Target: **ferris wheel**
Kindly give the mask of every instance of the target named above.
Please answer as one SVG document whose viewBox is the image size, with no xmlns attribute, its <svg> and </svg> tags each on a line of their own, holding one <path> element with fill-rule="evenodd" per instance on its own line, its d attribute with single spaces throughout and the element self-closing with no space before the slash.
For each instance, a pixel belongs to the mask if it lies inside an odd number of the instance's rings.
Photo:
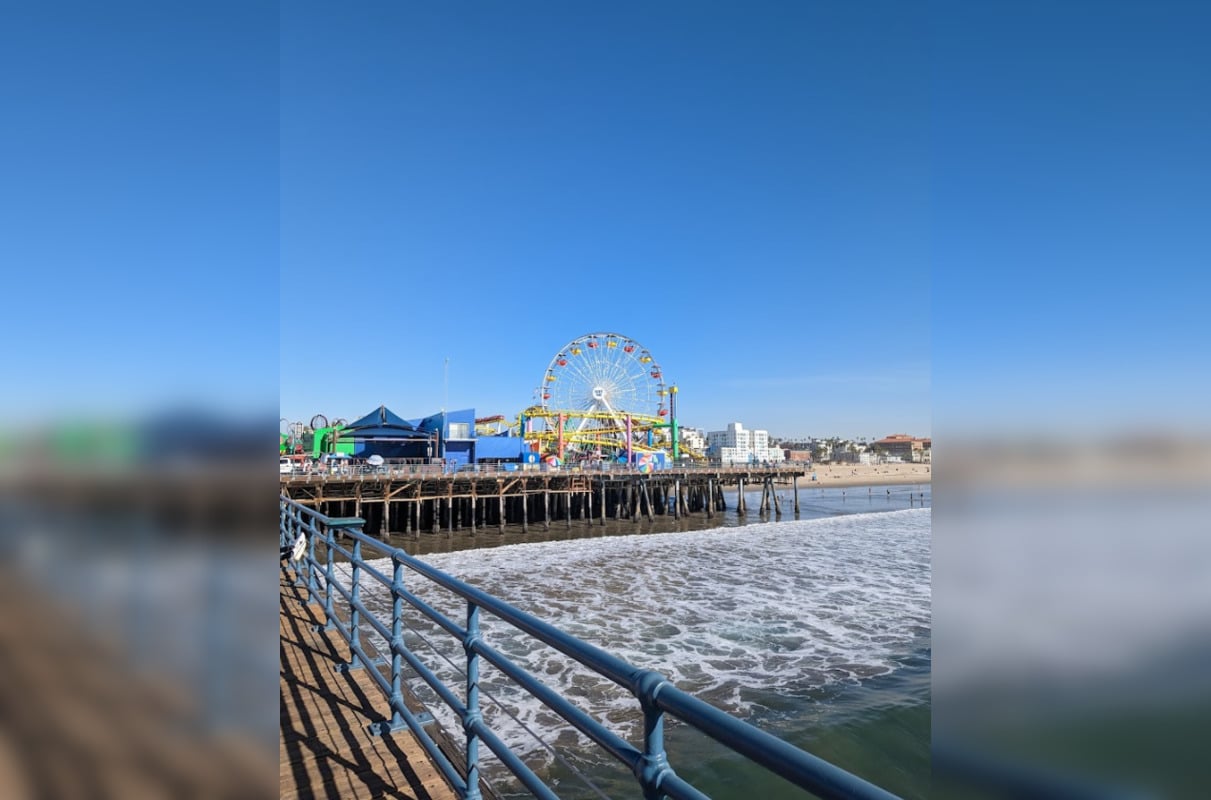
<svg viewBox="0 0 1211 800">
<path fill-rule="evenodd" d="M 541 387 L 536 391 L 543 411 L 566 411 L 576 417 L 571 423 L 576 431 L 583 432 L 595 429 L 621 430 L 627 417 L 659 418 L 668 416 L 668 394 L 659 365 L 648 350 L 634 340 L 618 333 L 598 332 L 576 338 L 558 352 L 547 367 Z"/>
</svg>

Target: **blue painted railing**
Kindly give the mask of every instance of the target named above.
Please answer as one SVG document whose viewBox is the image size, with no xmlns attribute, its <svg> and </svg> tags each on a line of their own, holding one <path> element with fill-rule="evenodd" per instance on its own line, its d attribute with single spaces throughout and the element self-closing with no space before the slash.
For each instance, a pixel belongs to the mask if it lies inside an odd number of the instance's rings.
<svg viewBox="0 0 1211 800">
<path fill-rule="evenodd" d="M 628 768 L 641 786 L 644 799 L 709 800 L 708 796 L 677 775 L 669 763 L 662 740 L 666 713 L 794 784 L 822 798 L 894 800 L 895 795 L 677 689 L 662 674 L 634 666 L 362 532 L 363 519 L 326 517 L 281 495 L 280 500 L 280 544 L 283 557 L 293 562 L 296 581 L 306 586 L 309 601 L 323 604 L 327 628 L 337 630 L 351 649 L 346 669 L 358 669 L 372 662 L 360 640 L 360 624 L 367 623 L 390 645 L 390 676 L 367 670 L 388 700 L 392 719 L 371 727 L 374 734 L 409 728 L 461 798 L 479 799 L 479 744 L 486 745 L 533 795 L 544 800 L 557 800 L 558 795 L 486 726 L 479 704 L 479 660 L 486 660 Z M 480 614 L 485 611 L 557 650 L 628 690 L 637 700 L 644 717 L 644 742 L 641 750 L 614 733 L 493 648 L 480 633 Z M 462 696 L 446 684 L 406 645 L 403 636 L 405 602 L 460 641 L 466 655 L 466 683 Z M 422 721 L 405 704 L 401 679 L 405 661 L 461 720 L 466 739 L 465 762 L 458 770 L 429 735 Z M 460 625 L 415 595 L 405 586 L 405 569 L 418 574 L 466 600 L 466 624 Z M 374 578 L 392 593 L 391 627 L 371 613 L 361 601 L 362 576 Z M 363 560 L 365 546 L 392 562 L 392 575 L 387 576 Z M 349 587 L 340 584 L 334 563 L 337 553 L 349 560 Z M 305 537 L 301 558 L 294 562 L 292 550 Z M 325 543 L 323 563 L 316 560 L 316 543 Z M 348 622 L 335 611 L 338 597 Z M 338 537 L 346 537 L 351 549 L 345 549 Z"/>
</svg>

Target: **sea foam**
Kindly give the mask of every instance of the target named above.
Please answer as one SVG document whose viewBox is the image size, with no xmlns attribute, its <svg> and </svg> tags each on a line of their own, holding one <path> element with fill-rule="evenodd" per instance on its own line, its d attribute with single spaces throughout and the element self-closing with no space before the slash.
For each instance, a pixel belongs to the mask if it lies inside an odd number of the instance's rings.
<svg viewBox="0 0 1211 800">
<path fill-rule="evenodd" d="M 530 543 L 426 556 L 424 561 L 633 664 L 664 673 L 675 685 L 737 715 L 747 716 L 751 697 L 774 693 L 790 702 L 807 700 L 832 683 L 857 683 L 888 673 L 930 633 L 930 510 L 908 510 L 700 531 Z M 637 702 L 623 689 L 485 612 L 481 625 L 486 641 L 623 736 L 634 738 L 640 717 Z M 500 737 L 523 753 L 540 747 L 525 727 L 552 742 L 568 725 L 492 668 L 483 668 L 484 691 L 500 700 L 508 715 L 485 698 L 485 717 Z M 413 614 L 407 642 L 432 664 L 427 639 L 445 656 L 435 671 L 452 686 L 462 687 L 462 644 Z M 465 617 L 465 602 L 418 576 L 409 578 L 410 589 L 461 625 Z M 363 598 L 383 618 L 389 618 L 390 596 L 376 581 L 363 581 Z M 438 719 L 455 722 L 435 700 Z M 410 685 L 432 699 L 417 678 Z M 385 559 L 378 569 L 390 573 Z"/>
</svg>

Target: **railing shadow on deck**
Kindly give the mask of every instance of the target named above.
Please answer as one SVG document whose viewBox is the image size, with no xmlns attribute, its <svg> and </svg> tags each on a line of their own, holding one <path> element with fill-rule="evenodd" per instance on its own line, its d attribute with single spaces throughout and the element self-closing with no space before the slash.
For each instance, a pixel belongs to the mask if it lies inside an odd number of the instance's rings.
<svg viewBox="0 0 1211 800">
<path fill-rule="evenodd" d="M 364 732 L 343 723 L 350 718 L 361 718 L 368 722 L 377 721 L 373 701 L 349 673 L 333 675 L 333 665 L 343 662 L 342 657 L 326 638 L 316 637 L 312 631 L 322 619 L 298 609 L 307 596 L 288 584 L 280 588 L 280 617 L 283 622 L 280 645 L 283 676 L 282 691 L 290 694 L 280 696 L 282 741 L 298 797 L 329 797 L 341 776 L 355 776 L 357 795 L 413 800 L 430 796 L 420 778 L 410 766 L 407 755 L 388 736 L 380 741 L 394 759 L 392 765 L 382 764 L 382 757 L 367 748 Z M 333 682 L 337 682 L 354 697 L 351 701 L 332 689 Z M 336 736 L 338 749 L 328 747 L 324 734 Z M 393 784 L 392 775 L 400 775 L 408 785 L 401 787 Z M 307 769 L 308 764 L 312 765 L 318 776 Z"/>
<path fill-rule="evenodd" d="M 825 799 L 894 800 L 895 795 L 677 689 L 659 672 L 638 668 L 362 532 L 363 519 L 326 517 L 281 495 L 280 500 L 280 544 L 283 560 L 291 565 L 295 581 L 307 601 L 322 605 L 325 626 L 338 632 L 349 649 L 348 669 L 357 669 L 373 663 L 360 637 L 363 623 L 388 643 L 390 670 L 387 676 L 372 668 L 365 671 L 385 696 L 392 717 L 373 729 L 378 733 L 410 729 L 460 798 L 480 799 L 480 746 L 485 745 L 530 793 L 544 800 L 555 800 L 559 796 L 486 725 L 480 706 L 479 672 L 482 661 L 490 664 L 629 769 L 646 799 L 709 800 L 708 796 L 676 773 L 663 746 L 665 714 L 673 717 L 800 788 Z M 643 712 L 643 749 L 629 743 L 497 651 L 480 633 L 480 616 L 484 611 L 582 664 L 630 692 Z M 405 606 L 419 612 L 459 641 L 466 655 L 465 684 L 459 692 L 444 683 L 406 644 L 403 635 Z M 405 662 L 460 720 L 467 742 L 457 766 L 445 754 L 404 699 L 402 682 Z M 466 601 L 466 619 L 461 625 L 432 607 L 405 586 L 404 575 L 419 575 Z M 381 583 L 391 594 L 392 618 L 384 622 L 368 611 L 361 598 L 363 576 Z M 369 564 L 362 555 L 366 546 L 380 558 L 390 558 L 393 575 L 387 576 Z M 342 583 L 335 565 L 337 554 L 348 560 L 348 587 Z M 323 544 L 323 563 L 316 558 L 317 544 Z"/>
</svg>

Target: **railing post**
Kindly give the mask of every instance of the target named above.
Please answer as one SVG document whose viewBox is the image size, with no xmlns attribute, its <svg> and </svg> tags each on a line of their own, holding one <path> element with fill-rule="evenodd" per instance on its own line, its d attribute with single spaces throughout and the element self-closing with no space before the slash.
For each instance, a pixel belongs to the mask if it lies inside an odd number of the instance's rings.
<svg viewBox="0 0 1211 800">
<path fill-rule="evenodd" d="M 473 726 L 483 721 L 479 703 L 479 657 L 473 647 L 480 641 L 479 620 L 479 608 L 475 603 L 468 601 L 466 635 L 464 645 L 467 660 L 466 679 L 466 707 L 467 711 L 464 726 L 466 737 L 466 800 L 478 800 L 481 796 L 479 788 L 479 768 L 478 759 L 479 737 Z"/>
<path fill-rule="evenodd" d="M 657 693 L 667 682 L 663 676 L 653 671 L 646 671 L 640 675 L 633 685 L 633 692 L 639 699 L 644 715 L 644 755 L 635 766 L 635 775 L 643 787 L 644 800 L 660 800 L 666 796 L 660 788 L 660 784 L 666 773 L 671 771 L 663 741 L 663 729 L 664 713 L 655 703 Z"/>
<path fill-rule="evenodd" d="M 315 575 L 316 561 L 315 559 L 316 537 L 313 535 L 308 538 L 308 550 L 307 554 L 306 567 L 308 575 L 308 602 L 311 603 L 318 601 L 318 587 Z"/>
<path fill-rule="evenodd" d="M 303 528 L 303 520 L 301 507 L 296 506 L 291 509 L 291 535 L 289 544 L 291 547 L 300 535 L 304 535 Z M 294 585 L 299 586 L 305 585 L 302 577 L 303 564 L 299 562 L 293 562 L 293 569 L 295 576 L 295 580 Z"/>
<path fill-rule="evenodd" d="M 391 587 L 392 597 L 392 617 L 390 649 L 391 653 L 391 694 L 389 700 L 391 711 L 391 718 L 384 722 L 377 722 L 370 726 L 370 731 L 375 735 L 382 735 L 389 732 L 403 730 L 408 724 L 399 709 L 404 706 L 404 698 L 402 692 L 402 652 L 405 646 L 402 635 L 403 623 L 402 619 L 404 603 L 403 597 L 404 585 L 404 564 L 396 555 L 392 559 L 394 569 Z"/>
<path fill-rule="evenodd" d="M 279 519 L 280 547 L 285 548 L 287 544 L 287 534 L 289 527 L 289 512 L 290 508 L 284 498 L 279 499 Z"/>
<path fill-rule="evenodd" d="M 326 551 L 325 590 L 324 604 L 325 622 L 323 626 L 316 626 L 320 630 L 331 630 L 335 627 L 334 623 L 333 594 L 335 545 L 335 529 L 330 525 L 324 525 L 324 532 Z"/>
<path fill-rule="evenodd" d="M 280 537 L 280 547 L 284 550 L 290 546 L 292 542 L 292 535 L 293 509 L 283 499 L 280 503 L 279 527 Z"/>
<path fill-rule="evenodd" d="M 360 583 L 362 562 L 362 553 L 361 542 L 360 538 L 353 538 L 352 559 L 351 590 L 349 621 L 349 634 L 350 656 L 348 663 L 338 665 L 339 671 L 346 672 L 362 668 L 364 665 L 357 651 L 360 644 L 360 619 L 361 615 L 359 610 L 361 591 Z"/>
</svg>

